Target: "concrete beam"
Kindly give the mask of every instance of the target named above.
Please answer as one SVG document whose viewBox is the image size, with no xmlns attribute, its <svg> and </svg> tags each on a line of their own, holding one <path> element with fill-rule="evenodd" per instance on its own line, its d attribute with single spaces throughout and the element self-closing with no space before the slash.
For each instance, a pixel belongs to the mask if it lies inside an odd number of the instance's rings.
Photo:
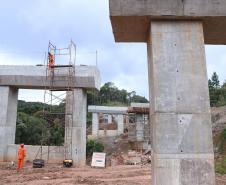
<svg viewBox="0 0 226 185">
<path fill-rule="evenodd" d="M 136 103 L 132 102 L 130 106 L 130 107 L 143 108 L 149 108 L 150 104 L 148 103 Z"/>
<path fill-rule="evenodd" d="M 10 144 L 14 144 L 15 142 L 16 125 L 17 111 L 17 104 L 18 94 L 18 90 L 13 88 L 7 87 L 0 87 L 0 96 L 1 94 L 0 103 L 0 161 L 4 161 L 7 160 L 7 145 Z"/>
<path fill-rule="evenodd" d="M 129 107 L 117 107 L 101 106 L 95 106 L 91 105 L 93 106 L 88 106 L 88 112 L 96 113 L 111 114 L 127 114 L 128 108 Z"/>
<path fill-rule="evenodd" d="M 66 90 L 68 89 L 68 81 L 69 68 L 54 68 L 54 81 L 50 80 L 53 78 L 50 76 L 45 77 L 48 72 L 45 66 L 5 66 L 0 66 L 0 86 L 9 86 L 18 88 L 31 89 L 43 89 L 47 88 L 48 89 L 53 86 L 57 89 Z M 100 89 L 100 73 L 96 66 L 75 66 L 75 78 L 71 80 L 72 82 L 70 86 L 74 88 L 93 89 Z"/>
<path fill-rule="evenodd" d="M 225 34 L 226 30 L 226 0 L 141 0 L 109 0 L 110 4 L 110 13 L 113 30 L 116 42 L 146 42 L 148 37 L 148 33 L 150 26 L 150 22 L 153 20 L 188 20 L 190 21 L 199 20 L 203 22 L 204 34 L 204 39 L 206 44 L 226 44 L 226 38 Z"/>
</svg>

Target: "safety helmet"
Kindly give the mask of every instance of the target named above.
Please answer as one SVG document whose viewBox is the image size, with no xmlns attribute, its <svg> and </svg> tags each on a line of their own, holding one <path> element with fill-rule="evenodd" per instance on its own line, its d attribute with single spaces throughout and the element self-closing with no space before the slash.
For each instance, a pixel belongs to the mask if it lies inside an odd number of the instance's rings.
<svg viewBox="0 0 226 185">
<path fill-rule="evenodd" d="M 21 148 L 25 147 L 24 146 L 23 142 L 21 145 L 20 143 Z"/>
</svg>

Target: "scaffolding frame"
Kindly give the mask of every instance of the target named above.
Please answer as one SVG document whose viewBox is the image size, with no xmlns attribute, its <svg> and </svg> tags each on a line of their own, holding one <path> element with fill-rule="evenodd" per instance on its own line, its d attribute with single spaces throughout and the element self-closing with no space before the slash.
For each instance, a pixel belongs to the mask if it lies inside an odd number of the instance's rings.
<svg viewBox="0 0 226 185">
<path fill-rule="evenodd" d="M 74 95 L 73 91 L 75 82 L 75 73 L 76 51 L 76 46 L 72 40 L 67 48 L 58 48 L 49 41 L 48 49 L 47 62 L 44 66 L 46 67 L 46 72 L 45 79 L 46 83 L 49 79 L 50 85 L 45 83 L 44 96 L 44 100 L 42 113 L 44 124 L 47 124 L 47 131 L 48 129 L 47 135 L 44 135 L 44 128 L 42 128 L 42 136 L 40 149 L 35 157 L 36 159 L 40 152 L 40 159 L 43 159 L 43 155 L 46 155 L 46 153 L 43 153 L 43 146 L 47 143 L 48 148 L 47 157 L 47 162 L 49 161 L 50 147 L 50 143 L 49 139 L 50 134 L 48 133 L 54 120 L 53 118 L 60 117 L 64 116 L 65 127 L 64 146 L 64 159 L 72 159 L 72 131 L 73 123 Z M 66 88 L 58 88 L 54 86 L 54 85 L 57 80 L 56 76 L 60 76 L 61 75 L 66 76 L 67 86 Z M 68 56 L 68 64 L 58 64 L 56 60 L 59 56 Z M 65 106 L 64 110 L 60 110 L 56 111 L 53 106 L 60 104 L 58 103 L 63 103 L 64 99 L 63 96 L 65 96 Z M 49 65 L 50 61 L 49 55 L 53 56 L 54 65 Z M 70 110 L 67 109 L 67 98 L 70 98 Z M 54 94 L 60 91 L 66 91 L 60 94 Z M 70 95 L 70 97 L 66 96 Z"/>
</svg>

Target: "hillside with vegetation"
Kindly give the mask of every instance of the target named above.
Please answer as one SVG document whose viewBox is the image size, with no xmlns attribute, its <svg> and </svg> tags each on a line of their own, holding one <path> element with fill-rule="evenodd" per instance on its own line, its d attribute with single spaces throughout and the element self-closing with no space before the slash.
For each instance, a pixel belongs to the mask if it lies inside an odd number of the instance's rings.
<svg viewBox="0 0 226 185">
<path fill-rule="evenodd" d="M 211 108 L 211 115 L 213 131 L 213 137 L 214 147 L 216 162 L 215 166 L 216 168 L 216 172 L 222 174 L 226 174 L 226 80 L 221 86 L 217 73 L 214 72 L 211 78 L 208 82 L 209 86 L 210 102 Z"/>
<path fill-rule="evenodd" d="M 62 145 L 64 141 L 64 126 L 65 124 L 64 115 L 52 115 L 46 118 L 48 119 L 43 119 L 43 107 L 45 107 L 45 110 L 49 110 L 51 108 L 55 112 L 59 112 L 65 109 L 65 100 L 58 105 L 51 106 L 40 102 L 26 102 L 19 99 L 18 104 L 17 120 L 16 137 L 16 143 L 21 143 L 33 145 Z M 103 85 L 100 89 L 100 91 L 87 91 L 87 105 L 98 105 L 121 106 L 128 106 L 132 102 L 136 102 L 145 103 L 149 101 L 144 97 L 137 95 L 135 91 L 129 92 L 123 88 L 122 90 L 115 86 L 113 82 L 108 82 Z M 87 114 L 87 125 L 90 126 L 91 124 L 91 114 Z M 45 112 L 45 118 L 48 113 L 49 112 Z"/>
<path fill-rule="evenodd" d="M 50 105 L 45 104 L 38 102 L 27 102 L 19 100 L 18 105 L 17 129 L 16 132 L 16 143 L 22 143 L 34 145 L 40 145 L 41 143 L 44 145 L 62 145 L 64 141 L 64 115 L 58 115 L 48 118 L 48 122 L 43 119 L 43 106 L 47 107 L 47 110 Z M 226 173 L 226 80 L 224 83 L 220 83 L 217 73 L 213 73 L 212 77 L 208 80 L 209 89 L 211 110 L 212 116 L 213 131 L 214 143 L 214 149 L 217 157 L 216 164 L 216 171 L 220 173 Z M 124 89 L 120 89 L 114 85 L 111 81 L 103 85 L 99 91 L 87 91 L 87 104 L 90 105 L 123 106 L 127 106 L 132 102 L 148 103 L 148 100 L 144 97 L 137 95 L 135 91 L 129 92 Z M 64 101 L 57 105 L 50 108 L 59 111 L 65 109 L 65 103 Z M 91 114 L 87 114 L 87 126 L 90 127 L 91 125 Z M 88 146 L 91 145 L 93 141 L 89 141 Z"/>
</svg>

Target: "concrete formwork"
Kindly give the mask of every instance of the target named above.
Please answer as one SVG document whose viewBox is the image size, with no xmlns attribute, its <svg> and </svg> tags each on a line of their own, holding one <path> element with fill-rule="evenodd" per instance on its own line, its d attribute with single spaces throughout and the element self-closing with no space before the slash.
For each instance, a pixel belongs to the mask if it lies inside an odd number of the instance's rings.
<svg viewBox="0 0 226 185">
<path fill-rule="evenodd" d="M 110 12 L 114 35 L 116 41 L 137 42 L 146 42 L 148 47 L 148 67 L 151 105 L 150 110 L 152 126 L 151 127 L 153 157 L 152 164 L 152 185 L 215 185 L 214 166 L 214 160 L 210 114 L 208 86 L 206 67 L 204 43 L 211 44 L 226 44 L 226 37 L 224 33 L 226 29 L 226 1 L 222 0 L 198 0 L 188 0 L 184 1 L 178 0 L 110 0 Z"/>
</svg>

